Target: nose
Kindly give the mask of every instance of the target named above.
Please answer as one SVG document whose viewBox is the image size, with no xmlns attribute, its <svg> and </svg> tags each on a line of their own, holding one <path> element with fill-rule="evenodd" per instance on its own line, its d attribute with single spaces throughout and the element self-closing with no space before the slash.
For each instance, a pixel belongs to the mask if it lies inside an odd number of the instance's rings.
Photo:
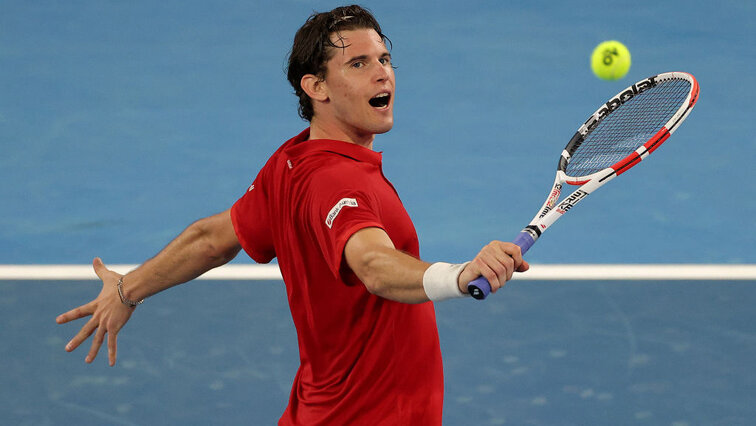
<svg viewBox="0 0 756 426">
<path fill-rule="evenodd" d="M 383 64 L 378 61 L 377 64 L 379 66 L 373 67 L 377 70 L 375 74 L 375 80 L 381 82 L 387 80 L 390 78 L 390 72 L 388 68 L 390 65 Z"/>
</svg>

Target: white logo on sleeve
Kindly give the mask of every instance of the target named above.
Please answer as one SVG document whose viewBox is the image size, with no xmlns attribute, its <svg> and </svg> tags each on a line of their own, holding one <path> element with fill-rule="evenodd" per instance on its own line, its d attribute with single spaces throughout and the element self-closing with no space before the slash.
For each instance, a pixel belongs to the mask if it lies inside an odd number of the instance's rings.
<svg viewBox="0 0 756 426">
<path fill-rule="evenodd" d="M 328 228 L 332 228 L 333 221 L 339 214 L 343 207 L 357 207 L 358 205 L 356 199 L 352 198 L 343 198 L 332 208 L 328 214 L 325 222 Z"/>
</svg>

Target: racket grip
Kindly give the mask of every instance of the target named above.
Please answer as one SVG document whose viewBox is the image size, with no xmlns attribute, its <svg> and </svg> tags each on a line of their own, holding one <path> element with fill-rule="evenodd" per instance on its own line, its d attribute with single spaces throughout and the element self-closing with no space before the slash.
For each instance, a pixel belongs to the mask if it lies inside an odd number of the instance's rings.
<svg viewBox="0 0 756 426">
<path fill-rule="evenodd" d="M 490 294 L 491 290 L 490 284 L 487 279 L 481 276 L 470 282 L 467 287 L 469 294 L 474 298 L 478 300 L 483 300 Z M 535 241 L 530 233 L 522 230 L 512 242 L 520 247 L 522 255 L 526 253 L 534 243 Z"/>
<path fill-rule="evenodd" d="M 512 242 L 517 245 L 521 248 L 521 254 L 524 256 L 526 252 L 530 249 L 535 242 L 535 240 L 529 232 L 525 231 L 521 231 L 517 236 Z"/>
</svg>

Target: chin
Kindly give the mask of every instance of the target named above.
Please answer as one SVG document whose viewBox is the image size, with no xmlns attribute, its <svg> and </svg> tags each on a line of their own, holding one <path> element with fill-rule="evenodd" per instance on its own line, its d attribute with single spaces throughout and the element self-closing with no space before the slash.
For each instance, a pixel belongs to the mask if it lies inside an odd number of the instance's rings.
<svg viewBox="0 0 756 426">
<path fill-rule="evenodd" d="M 375 129 L 373 133 L 376 134 L 381 134 L 386 133 L 392 129 L 393 127 L 393 120 L 392 122 L 384 125 L 379 126 Z"/>
<path fill-rule="evenodd" d="M 392 129 L 394 124 L 393 120 L 393 116 L 389 116 L 378 122 L 374 123 L 372 127 L 372 133 L 377 134 L 381 134 L 386 133 Z"/>
</svg>

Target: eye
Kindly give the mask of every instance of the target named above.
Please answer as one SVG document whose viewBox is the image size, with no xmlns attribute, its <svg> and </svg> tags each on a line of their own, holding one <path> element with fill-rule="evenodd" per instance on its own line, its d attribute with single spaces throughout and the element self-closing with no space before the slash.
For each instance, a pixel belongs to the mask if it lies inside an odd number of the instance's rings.
<svg viewBox="0 0 756 426">
<path fill-rule="evenodd" d="M 354 62 L 352 65 L 353 68 L 361 68 L 365 66 L 365 63 L 361 61 L 357 61 L 359 62 Z"/>
<path fill-rule="evenodd" d="M 382 57 L 384 58 L 380 58 L 379 61 L 382 65 L 387 65 L 391 63 L 391 59 L 388 57 Z"/>
</svg>

